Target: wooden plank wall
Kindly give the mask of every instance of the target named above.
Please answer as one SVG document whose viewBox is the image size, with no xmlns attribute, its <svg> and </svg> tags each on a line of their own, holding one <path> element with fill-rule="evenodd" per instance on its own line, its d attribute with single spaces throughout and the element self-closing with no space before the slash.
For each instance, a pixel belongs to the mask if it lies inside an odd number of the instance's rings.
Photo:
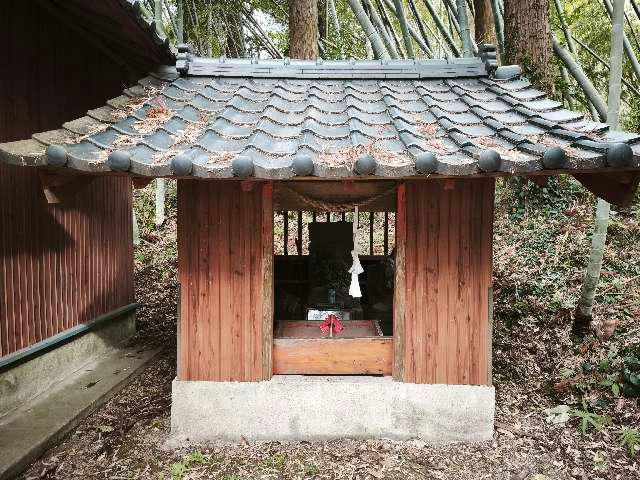
<svg viewBox="0 0 640 480">
<path fill-rule="evenodd" d="M 271 363 L 273 294 L 273 206 L 273 189 L 271 184 L 256 184 L 245 192 L 240 181 L 200 181 L 178 180 L 178 250 L 181 291 L 178 375 L 181 380 L 255 381 L 271 378 Z"/>
<path fill-rule="evenodd" d="M 403 336 L 396 346 L 394 368 L 395 377 L 405 382 L 443 384 L 489 384 L 489 291 L 492 279 L 492 246 L 494 186 L 494 179 L 461 179 L 452 180 L 408 181 L 399 190 L 397 251 L 404 254 L 404 270 L 398 265 L 396 300 L 403 299 L 402 305 L 396 304 L 396 333 Z"/>
<path fill-rule="evenodd" d="M 120 95 L 123 89 L 144 75 L 146 71 L 133 73 L 130 69 L 115 61 L 78 35 L 77 31 L 62 23 L 42 5 L 54 3 L 49 0 L 42 1 L 4 0 L 0 17 L 0 43 L 2 50 L 0 63 L 0 142 L 24 139 L 36 132 L 60 128 L 62 123 L 83 116 L 90 109 L 104 105 L 106 100 Z"/>
<path fill-rule="evenodd" d="M 48 205 L 45 200 L 36 170 L 0 164 L 0 253 L 2 260 L 0 271 L 0 357 L 33 344 L 133 301 L 133 262 L 131 216 L 132 208 L 131 180 L 123 177 L 103 177 L 94 180 L 80 191 L 59 205 Z"/>
</svg>

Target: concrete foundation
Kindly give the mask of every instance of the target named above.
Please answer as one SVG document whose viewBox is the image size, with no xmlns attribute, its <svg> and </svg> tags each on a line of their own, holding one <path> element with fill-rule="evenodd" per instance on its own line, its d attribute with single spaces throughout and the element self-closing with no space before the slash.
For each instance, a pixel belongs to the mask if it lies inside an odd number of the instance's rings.
<svg viewBox="0 0 640 480">
<path fill-rule="evenodd" d="M 102 323 L 86 333 L 60 346 L 28 360 L 6 371 L 0 373 L 0 418 L 12 412 L 20 406 L 46 391 L 72 374 L 105 355 L 118 349 L 124 341 L 132 337 L 135 333 L 135 315 L 132 311 L 121 316 Z"/>
<path fill-rule="evenodd" d="M 212 440 L 239 441 L 243 438 L 256 441 L 282 441 L 321 440 L 337 438 L 387 438 L 400 440 L 419 439 L 432 443 L 471 442 L 490 440 L 493 435 L 495 400 L 495 388 L 483 386 L 411 384 L 396 382 L 390 377 L 351 377 L 275 376 L 272 380 L 264 382 L 215 382 L 174 380 L 172 394 L 171 435 L 178 441 L 206 442 Z"/>
</svg>

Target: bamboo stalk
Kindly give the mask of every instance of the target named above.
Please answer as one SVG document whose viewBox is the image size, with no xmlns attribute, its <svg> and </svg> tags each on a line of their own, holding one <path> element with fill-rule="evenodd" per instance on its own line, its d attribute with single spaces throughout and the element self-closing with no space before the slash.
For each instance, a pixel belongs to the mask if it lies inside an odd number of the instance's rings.
<svg viewBox="0 0 640 480">
<path fill-rule="evenodd" d="M 372 48 L 376 57 L 382 59 L 390 59 L 390 56 L 386 49 L 382 40 L 372 24 L 367 14 L 364 10 L 361 3 L 357 0 L 348 0 L 350 6 L 353 12 L 370 42 L 371 42 Z"/>
<path fill-rule="evenodd" d="M 265 40 L 262 36 L 255 28 L 251 21 L 248 21 L 245 23 L 246 27 L 253 36 L 267 51 L 272 58 L 283 58 L 277 55 L 271 48 L 271 47 Z"/>
<path fill-rule="evenodd" d="M 334 0 L 327 0 L 327 4 L 329 16 L 334 26 L 334 28 L 339 35 L 341 29 L 335 5 Z"/>
<path fill-rule="evenodd" d="M 626 35 L 623 27 L 622 38 L 624 51 L 631 62 L 632 67 L 636 76 L 636 80 L 640 81 L 640 64 Z M 613 8 L 609 0 L 603 0 L 606 9 L 613 23 Z"/>
<path fill-rule="evenodd" d="M 177 8 L 176 12 L 177 20 L 176 18 L 177 26 L 176 34 L 177 38 L 177 42 L 180 44 L 184 43 L 184 5 L 183 0 L 177 0 Z"/>
<path fill-rule="evenodd" d="M 410 58 L 415 58 L 415 54 L 414 52 L 410 34 L 404 10 L 401 0 L 394 0 L 395 10 L 396 16 L 399 21 L 407 55 Z"/>
<path fill-rule="evenodd" d="M 178 26 L 173 15 L 172 15 L 171 11 L 168 7 L 167 2 L 167 0 L 162 0 L 163 6 L 163 8 L 166 12 L 173 30 L 175 34 L 176 38 L 176 43 L 181 43 L 181 42 L 177 40 L 178 36 Z"/>
<path fill-rule="evenodd" d="M 497 0 L 491 0 L 491 4 L 495 27 L 497 39 L 498 39 L 500 54 L 504 56 L 504 47 L 505 41 L 504 34 L 504 30 L 503 13 L 500 8 L 499 1 Z"/>
<path fill-rule="evenodd" d="M 612 5 L 612 22 L 609 84 L 608 101 L 608 111 L 607 122 L 611 130 L 617 130 L 619 125 L 619 117 L 621 98 L 623 65 L 624 31 L 624 0 L 615 0 L 615 9 Z"/>
<path fill-rule="evenodd" d="M 574 110 L 574 102 L 570 92 L 569 85 L 570 79 L 566 67 L 563 66 L 561 69 L 561 75 L 563 80 L 565 84 L 564 92 L 563 93 L 567 102 L 568 106 L 570 110 Z"/>
<path fill-rule="evenodd" d="M 471 34 L 467 12 L 467 6 L 465 0 L 457 0 L 457 9 L 458 19 L 460 31 L 460 36 L 462 41 L 463 49 L 463 57 L 473 57 L 473 48 L 472 43 Z"/>
<path fill-rule="evenodd" d="M 431 50 L 425 43 L 422 39 L 419 34 L 412 26 L 407 23 L 409 33 L 413 38 L 424 53 L 428 56 L 434 56 Z M 393 4 L 391 4 L 390 0 L 384 0 L 384 1 L 395 16 L 398 17 L 398 15 Z"/>
<path fill-rule="evenodd" d="M 585 43 L 577 37 L 574 37 L 574 40 L 601 64 L 606 68 L 609 69 L 611 68 L 609 63 L 598 54 Z M 635 87 L 630 83 L 622 77 L 622 83 L 634 93 L 638 96 L 640 96 L 640 90 Z"/>
<path fill-rule="evenodd" d="M 244 8 L 243 9 L 244 16 L 251 25 L 259 32 L 261 40 L 265 46 L 270 52 L 273 58 L 284 58 L 283 54 L 281 53 L 273 43 L 266 32 L 261 28 L 258 22 L 256 22 L 251 13 L 248 9 Z"/>
<path fill-rule="evenodd" d="M 459 36 L 461 32 L 461 28 L 458 19 L 458 15 L 457 8 L 454 4 L 452 0 L 444 0 L 445 7 L 447 11 L 450 21 L 454 29 Z"/>
<path fill-rule="evenodd" d="M 369 14 L 373 24 L 377 29 L 389 53 L 392 58 L 398 58 L 398 53 L 389 34 L 386 29 L 385 26 L 377 12 L 373 6 L 370 0 L 362 0 L 363 4 L 367 7 Z"/>
<path fill-rule="evenodd" d="M 625 12 L 625 18 L 630 30 L 631 30 L 632 37 L 634 41 L 636 48 L 640 50 L 640 43 L 638 39 L 638 35 L 628 15 Z"/>
<path fill-rule="evenodd" d="M 635 0 L 631 0 L 631 4 L 639 20 L 640 20 L 640 8 Z"/>
<path fill-rule="evenodd" d="M 558 16 L 567 44 L 567 46 L 570 52 L 575 55 L 576 54 L 576 50 L 572 35 L 568 26 L 565 19 L 564 12 L 562 5 L 559 0 L 554 0 L 554 2 Z"/>
<path fill-rule="evenodd" d="M 610 206 L 608 202 L 598 198 L 596 210 L 595 225 L 588 264 L 586 270 L 580 297 L 577 304 L 573 329 L 575 333 L 580 334 L 586 333 L 586 328 L 590 322 L 596 289 L 600 278 L 610 213 Z M 611 39 L 611 67 L 610 71 L 607 120 L 610 130 L 617 130 L 619 125 L 619 119 L 624 42 L 624 0 L 615 0 L 615 4 L 612 8 L 611 15 L 612 24 Z"/>
<path fill-rule="evenodd" d="M 400 58 L 407 58 L 402 48 L 401 43 L 393 26 L 390 19 L 385 6 L 382 2 L 382 0 L 376 0 L 376 4 L 388 31 L 393 37 L 395 46 Z"/>
<path fill-rule="evenodd" d="M 564 35 L 566 40 L 569 51 L 574 57 L 577 62 L 578 57 L 574 42 L 574 39 L 568 26 L 566 22 L 564 14 L 564 10 L 560 0 L 554 0 L 555 7 L 559 18 Z M 598 117 L 595 114 L 597 111 L 589 101 L 588 105 L 592 115 L 594 119 Z"/>
<path fill-rule="evenodd" d="M 408 4 L 413 16 L 414 20 L 415 20 L 419 30 L 425 43 L 430 50 L 433 50 L 429 37 L 426 32 L 426 28 L 417 10 L 414 0 L 408 0 Z"/>
<path fill-rule="evenodd" d="M 578 63 L 574 59 L 571 54 L 561 45 L 556 37 L 552 35 L 552 43 L 554 51 L 567 69 L 576 80 L 584 92 L 587 97 L 594 106 L 597 112 L 601 118 L 606 118 L 607 114 L 607 110 L 606 105 L 602 97 L 595 87 L 586 75 Z"/>
<path fill-rule="evenodd" d="M 460 57 L 461 55 L 460 51 L 453 39 L 436 10 L 431 4 L 430 0 L 423 0 L 424 3 L 437 28 L 440 32 L 449 46 L 452 52 L 456 57 Z"/>
</svg>

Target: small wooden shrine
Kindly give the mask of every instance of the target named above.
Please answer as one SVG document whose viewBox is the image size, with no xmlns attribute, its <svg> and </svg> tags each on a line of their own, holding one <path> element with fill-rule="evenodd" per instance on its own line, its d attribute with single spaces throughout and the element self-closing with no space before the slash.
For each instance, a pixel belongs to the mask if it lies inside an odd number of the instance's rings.
<svg viewBox="0 0 640 480">
<path fill-rule="evenodd" d="M 569 173 L 602 198 L 621 204 L 632 199 L 640 173 L 640 136 L 608 131 L 607 127 L 566 109 L 531 86 L 516 67 L 495 67 L 495 49 L 483 45 L 480 58 L 416 61 L 360 62 L 270 61 L 196 58 L 183 46 L 176 67 L 155 72 L 140 82 L 139 95 L 109 103 L 94 133 L 83 137 L 65 136 L 55 142 L 0 144 L 4 160 L 45 170 L 95 176 L 131 176 L 138 182 L 157 177 L 177 177 L 179 279 L 181 287 L 177 377 L 173 385 L 172 432 L 193 439 L 303 439 L 348 436 L 365 437 L 422 438 L 429 441 L 480 440 L 492 437 L 494 398 L 491 376 L 492 231 L 495 177 L 509 175 L 541 177 Z"/>
</svg>

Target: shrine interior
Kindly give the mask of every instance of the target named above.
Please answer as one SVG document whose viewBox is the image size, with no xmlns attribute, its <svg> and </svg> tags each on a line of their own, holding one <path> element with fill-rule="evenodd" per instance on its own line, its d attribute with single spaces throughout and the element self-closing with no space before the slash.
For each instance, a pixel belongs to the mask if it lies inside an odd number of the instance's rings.
<svg viewBox="0 0 640 480">
<path fill-rule="evenodd" d="M 335 335 L 336 338 L 389 337 L 393 335 L 395 208 L 394 188 L 376 186 L 373 192 L 340 193 L 341 198 L 328 196 L 325 181 L 323 202 L 313 200 L 314 186 L 308 184 L 293 190 L 286 187 L 275 196 L 274 215 L 274 338 L 325 338 Z M 352 276 L 349 270 L 353 264 L 354 237 L 362 272 L 357 278 L 361 297 L 353 296 Z M 343 329 L 338 332 L 320 328 L 331 313 L 339 319 Z M 358 206 L 357 228 L 354 233 L 355 206 Z"/>
</svg>

